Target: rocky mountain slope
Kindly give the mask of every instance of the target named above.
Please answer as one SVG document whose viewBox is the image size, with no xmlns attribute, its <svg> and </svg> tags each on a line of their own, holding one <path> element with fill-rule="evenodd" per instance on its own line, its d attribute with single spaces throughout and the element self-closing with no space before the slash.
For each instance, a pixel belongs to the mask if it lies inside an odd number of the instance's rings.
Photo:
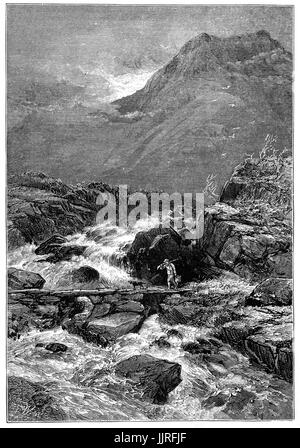
<svg viewBox="0 0 300 448">
<path fill-rule="evenodd" d="M 207 175 L 215 175 L 219 191 L 231 174 L 234 167 L 244 159 L 246 153 L 258 154 L 267 134 L 276 135 L 278 147 L 291 146 L 292 106 L 292 55 L 266 32 L 261 32 L 224 38 L 202 34 L 187 42 L 173 59 L 153 75 L 144 88 L 129 97 L 123 98 L 103 110 L 92 111 L 79 104 L 64 110 L 48 109 L 30 114 L 20 123 L 8 131 L 8 166 L 11 173 L 32 169 L 45 172 L 66 182 L 90 181 L 102 179 L 110 183 L 127 183 L 135 188 L 143 187 L 147 189 L 160 188 L 166 191 L 202 191 L 205 186 Z"/>
<path fill-rule="evenodd" d="M 164 189 L 192 191 L 201 187 L 209 174 L 215 174 L 220 178 L 219 183 L 224 182 L 237 161 L 241 161 L 245 153 L 256 153 L 263 143 L 265 136 L 270 133 L 278 136 L 278 142 L 282 147 L 290 145 L 292 117 L 292 89 L 292 56 L 264 30 L 257 33 L 223 39 L 205 34 L 196 37 L 185 44 L 177 55 L 151 78 L 144 88 L 129 97 L 120 99 L 116 102 L 122 114 L 137 111 L 147 114 L 159 115 L 158 124 L 149 132 L 145 133 L 128 157 L 119 164 L 123 167 L 117 171 L 121 177 L 141 184 L 142 181 L 157 185 Z M 114 175 L 113 169 L 108 175 Z"/>
</svg>

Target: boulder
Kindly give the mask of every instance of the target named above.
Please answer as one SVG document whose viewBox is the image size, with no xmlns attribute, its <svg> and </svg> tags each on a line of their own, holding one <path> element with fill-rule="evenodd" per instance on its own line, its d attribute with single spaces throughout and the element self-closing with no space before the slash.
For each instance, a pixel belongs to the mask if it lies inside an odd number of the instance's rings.
<svg viewBox="0 0 300 448">
<path fill-rule="evenodd" d="M 245 341 L 245 347 L 247 353 L 253 361 L 264 367 L 267 371 L 274 372 L 282 378 L 290 382 L 293 380 L 293 360 L 292 341 L 293 323 L 274 326 L 276 327 L 270 326 L 248 337 Z"/>
<path fill-rule="evenodd" d="M 8 376 L 7 392 L 8 420 L 12 422 L 37 421 L 63 421 L 67 419 L 67 415 L 65 413 L 59 406 L 54 398 L 47 391 L 41 384 L 32 382 L 20 377 Z"/>
<path fill-rule="evenodd" d="M 57 250 L 60 249 L 61 245 L 62 245 L 67 242 L 67 239 L 61 235 L 55 234 L 42 243 L 35 249 L 35 253 L 38 255 L 43 255 L 52 253 L 56 253 Z"/>
<path fill-rule="evenodd" d="M 167 331 L 167 336 L 170 337 L 176 337 L 180 339 L 183 339 L 183 336 L 181 332 L 175 329 L 171 329 Z"/>
<path fill-rule="evenodd" d="M 31 322 L 33 326 L 42 330 L 53 328 L 59 323 L 59 310 L 57 305 L 48 304 L 40 305 L 42 304 L 37 304 L 32 306 L 30 310 L 32 319 L 31 318 Z"/>
<path fill-rule="evenodd" d="M 171 235 L 175 242 L 179 245 L 181 241 L 180 235 L 171 228 L 164 228 L 156 227 L 149 230 L 145 231 L 138 232 L 128 252 L 129 258 L 135 258 L 137 255 L 140 249 L 149 249 L 156 237 L 166 235 Z"/>
<path fill-rule="evenodd" d="M 157 266 L 159 264 L 166 258 L 172 259 L 176 259 L 179 254 L 179 249 L 178 238 L 175 239 L 173 234 L 168 233 L 164 235 L 157 235 L 154 239 L 149 248 L 149 256 Z"/>
<path fill-rule="evenodd" d="M 111 305 L 108 303 L 104 303 L 100 304 L 97 304 L 95 305 L 89 318 L 91 320 L 97 319 L 102 317 L 106 315 L 110 312 L 111 308 Z"/>
<path fill-rule="evenodd" d="M 128 333 L 132 331 L 136 331 L 139 327 L 143 319 L 141 315 L 136 313 L 128 312 L 119 312 L 121 313 L 111 314 L 106 316 L 102 318 L 90 320 L 88 322 L 85 330 L 85 334 L 89 337 L 100 335 L 101 336 L 108 341 L 113 341 L 118 337 Z"/>
<path fill-rule="evenodd" d="M 39 274 L 34 272 L 24 270 L 11 267 L 8 270 L 8 287 L 12 289 L 39 289 L 43 288 L 46 280 Z"/>
<path fill-rule="evenodd" d="M 126 312 L 143 313 L 145 309 L 143 305 L 139 302 L 133 301 L 128 301 L 123 303 L 117 304 L 117 305 L 114 311 L 117 312 Z"/>
<path fill-rule="evenodd" d="M 45 298 L 43 296 L 38 298 L 21 294 L 23 295 L 16 301 L 12 301 L 11 297 L 9 297 L 8 310 L 8 336 L 16 339 L 20 337 L 20 335 L 25 333 L 33 329 L 44 330 L 51 329 L 58 325 L 63 321 L 64 315 L 73 314 L 72 304 L 69 302 L 63 311 L 62 308 L 61 301 L 59 304 L 51 302 L 47 304 L 47 298 L 49 302 L 49 297 Z M 50 296 L 55 300 L 57 299 L 53 296 Z"/>
<path fill-rule="evenodd" d="M 263 308 L 249 307 L 235 312 L 235 320 L 225 323 L 218 334 L 219 338 L 237 348 L 249 356 L 251 360 L 265 369 L 269 372 L 275 373 L 282 378 L 291 382 L 293 375 L 293 355 L 292 350 L 293 328 L 292 308 L 288 306 L 266 306 Z"/>
<path fill-rule="evenodd" d="M 199 278 L 203 273 L 205 255 L 200 247 L 191 243 L 187 245 L 188 241 L 183 239 L 179 233 L 174 228 L 154 228 L 147 231 L 139 232 L 136 236 L 127 254 L 128 260 L 133 268 L 134 275 L 138 278 L 143 278 L 155 285 L 166 284 L 166 279 L 167 275 L 165 270 L 157 270 L 157 267 L 167 258 L 173 262 L 177 271 L 177 275 L 181 278 L 181 282 L 185 282 L 190 281 L 194 278 Z"/>
<path fill-rule="evenodd" d="M 156 347 L 163 348 L 170 348 L 171 346 L 171 344 L 170 344 L 165 336 L 162 336 L 157 339 L 154 340 L 151 345 L 158 346 Z"/>
<path fill-rule="evenodd" d="M 66 245 L 64 246 L 60 246 L 53 254 L 49 255 L 46 259 L 40 260 L 38 261 L 42 262 L 46 261 L 52 263 L 54 263 L 62 261 L 67 261 L 71 260 L 73 256 L 79 256 L 83 255 L 84 251 L 86 250 L 86 246 L 70 245 Z"/>
<path fill-rule="evenodd" d="M 290 250 L 289 252 L 281 253 L 277 253 L 276 255 L 272 255 L 268 257 L 268 263 L 270 274 L 271 276 L 276 277 L 280 277 L 291 278 L 293 275 L 293 268 L 292 253 Z"/>
<path fill-rule="evenodd" d="M 72 277 L 73 281 L 81 283 L 85 283 L 94 281 L 98 281 L 100 277 L 99 272 L 95 269 L 89 266 L 83 266 L 78 269 L 72 272 Z"/>
<path fill-rule="evenodd" d="M 162 303 L 160 307 L 160 314 L 166 322 L 170 325 L 175 325 L 180 324 L 191 325 L 197 323 L 197 319 L 203 311 L 203 307 L 196 304 L 180 304 L 175 306 L 167 303 Z"/>
<path fill-rule="evenodd" d="M 201 343 L 199 341 L 197 342 L 189 342 L 182 345 L 183 350 L 188 352 L 192 354 L 211 354 L 213 349 L 212 343 L 211 345 L 208 340 Z"/>
<path fill-rule="evenodd" d="M 80 296 L 75 299 L 76 312 L 77 310 L 77 316 L 81 316 L 83 320 L 85 320 L 89 317 L 92 312 L 94 308 L 94 306 L 92 302 L 89 298 L 89 297 L 84 296 Z"/>
<path fill-rule="evenodd" d="M 37 342 L 36 347 L 46 348 L 44 349 L 52 352 L 55 353 L 57 353 L 66 352 L 68 349 L 68 347 L 64 344 L 53 342 L 55 343 L 38 343 Z"/>
<path fill-rule="evenodd" d="M 244 235 L 243 234 L 241 243 L 242 249 L 245 255 L 251 258 L 256 259 L 261 259 L 263 256 L 266 250 L 266 246 L 267 240 L 263 241 L 262 238 L 261 238 L 254 236 Z"/>
<path fill-rule="evenodd" d="M 174 259 L 178 258 L 181 250 L 180 245 L 182 240 L 179 234 L 171 228 L 153 228 L 149 230 L 140 232 L 136 236 L 127 254 L 129 261 L 134 268 L 136 277 L 151 280 L 153 276 L 159 274 L 157 271 L 157 267 L 165 258 Z M 159 275 L 158 283 L 163 282 L 163 277 Z"/>
<path fill-rule="evenodd" d="M 149 398 L 154 404 L 164 404 L 167 400 L 168 394 L 178 386 L 182 380 L 181 379 L 181 368 L 180 364 L 162 359 L 155 358 L 149 355 L 136 355 L 117 364 L 116 369 L 116 374 L 133 380 L 138 386 L 142 388 L 145 397 Z"/>
<path fill-rule="evenodd" d="M 221 252 L 219 258 L 225 265 L 229 267 L 233 267 L 240 254 L 241 249 L 240 240 L 237 236 L 233 236 L 228 239 L 225 243 Z"/>
<path fill-rule="evenodd" d="M 211 257 L 215 258 L 219 254 L 222 249 L 224 245 L 224 244 L 229 237 L 232 230 L 232 224 L 225 221 L 219 221 L 221 222 L 216 222 L 211 235 L 209 237 L 207 244 L 206 250 Z"/>
<path fill-rule="evenodd" d="M 246 306 L 265 306 L 269 305 L 280 306 L 292 305 L 293 291 L 292 279 L 278 278 L 271 278 L 265 280 L 255 287 L 251 294 L 246 298 L 245 303 Z"/>
<path fill-rule="evenodd" d="M 225 405 L 228 400 L 228 395 L 227 395 L 223 393 L 220 393 L 210 396 L 203 401 L 202 404 L 204 408 L 208 408 L 208 409 L 216 407 L 221 407 Z"/>
</svg>

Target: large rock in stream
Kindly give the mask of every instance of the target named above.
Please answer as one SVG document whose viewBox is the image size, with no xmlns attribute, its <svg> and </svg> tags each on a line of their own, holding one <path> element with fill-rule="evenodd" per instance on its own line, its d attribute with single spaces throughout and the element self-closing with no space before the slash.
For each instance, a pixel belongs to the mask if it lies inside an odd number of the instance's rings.
<svg viewBox="0 0 300 448">
<path fill-rule="evenodd" d="M 84 283 L 96 281 L 98 281 L 100 277 L 99 272 L 95 269 L 89 266 L 81 266 L 80 268 L 73 271 L 72 274 L 72 278 L 75 282 Z"/>
<path fill-rule="evenodd" d="M 100 335 L 108 340 L 113 340 L 120 336 L 121 336 L 137 329 L 142 320 L 142 318 L 139 314 L 131 312 L 120 312 L 103 317 L 98 319 L 90 320 L 87 324 L 86 328 L 86 332 L 92 335 Z"/>
<path fill-rule="evenodd" d="M 58 234 L 54 234 L 49 238 L 42 243 L 35 249 L 35 253 L 38 255 L 43 255 L 51 253 L 55 253 L 58 249 L 59 250 L 62 245 L 67 242 L 67 238 L 64 237 Z"/>
<path fill-rule="evenodd" d="M 117 374 L 133 380 L 135 384 L 142 388 L 145 397 L 149 398 L 154 404 L 164 404 L 167 400 L 168 394 L 179 385 L 182 380 L 181 377 L 181 368 L 180 364 L 162 359 L 159 359 L 149 355 L 136 355 L 117 364 L 116 369 Z"/>
<path fill-rule="evenodd" d="M 69 261 L 74 256 L 79 256 L 83 254 L 87 246 L 72 245 L 66 244 L 68 240 L 60 235 L 53 235 L 45 241 L 36 248 L 35 253 L 38 255 L 48 255 L 48 257 L 38 261 L 45 261 L 49 262 L 54 263 L 61 261 Z"/>
<path fill-rule="evenodd" d="M 37 273 L 12 267 L 8 269 L 8 288 L 19 290 L 24 289 L 39 289 L 43 288 L 46 280 L 39 274 Z"/>
<path fill-rule="evenodd" d="M 80 298 L 81 302 L 85 299 L 83 310 L 72 318 L 64 321 L 63 326 L 69 333 L 78 334 L 88 341 L 104 346 L 115 341 L 119 337 L 131 332 L 137 331 L 140 327 L 145 318 L 144 307 L 140 302 L 119 300 L 117 298 L 110 303 L 110 296 L 106 297 L 107 302 L 93 304 L 88 298 Z"/>
<path fill-rule="evenodd" d="M 171 227 L 165 228 L 156 227 L 145 231 L 139 232 L 136 236 L 127 254 L 128 259 L 134 270 L 135 277 L 145 279 L 156 285 L 162 284 L 166 284 L 166 274 L 165 270 L 159 272 L 157 268 L 166 258 L 172 261 L 176 268 L 177 273 L 181 278 L 183 282 L 189 281 L 195 278 L 201 277 L 202 271 L 206 267 L 205 260 L 206 257 L 198 247 L 175 230 Z"/>
</svg>

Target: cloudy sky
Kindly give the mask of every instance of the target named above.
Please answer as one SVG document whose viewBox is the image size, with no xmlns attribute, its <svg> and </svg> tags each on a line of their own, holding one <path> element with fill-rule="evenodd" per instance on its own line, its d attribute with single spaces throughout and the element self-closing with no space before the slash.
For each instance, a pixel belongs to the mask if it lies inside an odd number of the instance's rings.
<svg viewBox="0 0 300 448">
<path fill-rule="evenodd" d="M 110 100 L 130 93 L 142 87 L 154 71 L 169 60 L 188 39 L 202 32 L 223 36 L 266 29 L 288 49 L 292 50 L 293 11 L 291 7 L 259 6 L 205 6 L 201 5 L 183 6 L 177 5 L 155 6 L 73 5 L 22 5 L 12 4 L 7 6 L 7 37 L 8 77 L 10 81 L 16 80 L 14 86 L 22 85 L 32 79 L 38 82 L 50 83 L 55 81 L 64 82 L 81 89 L 87 101 Z"/>
</svg>

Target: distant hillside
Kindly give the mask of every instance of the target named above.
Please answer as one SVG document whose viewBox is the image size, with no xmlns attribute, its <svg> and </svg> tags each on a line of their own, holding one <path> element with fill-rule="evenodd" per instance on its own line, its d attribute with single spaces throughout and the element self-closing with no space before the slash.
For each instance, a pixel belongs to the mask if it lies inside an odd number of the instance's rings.
<svg viewBox="0 0 300 448">
<path fill-rule="evenodd" d="M 202 34 L 187 42 L 173 59 L 153 76 L 143 89 L 128 97 L 115 102 L 123 114 L 138 110 L 145 113 L 161 113 L 161 122 L 142 139 L 124 165 L 128 178 L 141 182 L 151 176 L 151 182 L 156 182 L 163 188 L 194 190 L 210 173 L 223 177 L 224 171 L 228 174 L 245 153 L 257 153 L 268 133 L 277 135 L 280 146 L 291 146 L 292 108 L 292 56 L 264 30 L 256 33 L 222 39 L 208 34 Z M 119 174 L 124 176 L 124 168 Z"/>
<path fill-rule="evenodd" d="M 8 168 L 11 173 L 32 169 L 46 172 L 65 181 L 75 183 L 83 180 L 96 181 L 100 179 L 112 184 L 126 183 L 135 188 L 155 189 L 159 188 L 168 191 L 200 191 L 204 188 L 208 175 L 214 175 L 219 189 L 230 176 L 235 166 L 245 158 L 245 154 L 253 153 L 257 155 L 263 144 L 267 134 L 277 136 L 277 145 L 281 148 L 292 146 L 292 55 L 265 31 L 255 33 L 224 38 L 202 34 L 187 42 L 173 59 L 153 75 L 144 88 L 132 95 L 114 102 L 109 111 L 92 113 L 84 107 L 75 104 L 71 109 L 55 110 L 45 110 L 27 115 L 25 119 L 8 133 Z"/>
</svg>

